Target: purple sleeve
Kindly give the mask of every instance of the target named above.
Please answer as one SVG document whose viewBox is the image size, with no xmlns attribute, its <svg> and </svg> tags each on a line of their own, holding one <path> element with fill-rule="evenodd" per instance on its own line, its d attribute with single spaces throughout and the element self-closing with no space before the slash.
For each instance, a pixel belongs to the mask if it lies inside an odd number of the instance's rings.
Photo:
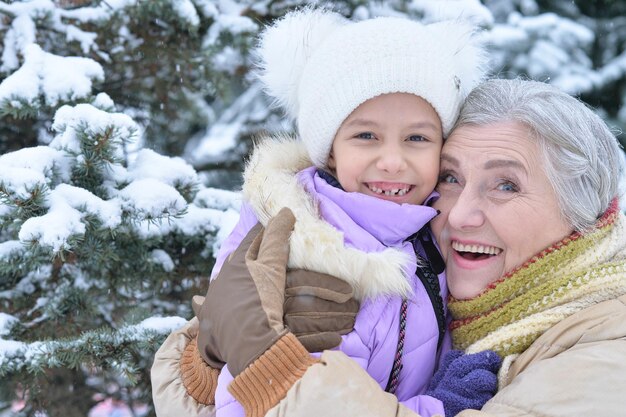
<svg viewBox="0 0 626 417">
<path fill-rule="evenodd" d="M 245 412 L 243 407 L 230 393 L 227 389 L 228 385 L 234 380 L 228 369 L 228 365 L 225 365 L 220 372 L 218 379 L 218 382 L 215 394 L 216 417 L 245 417 Z"/>
<path fill-rule="evenodd" d="M 434 415 L 445 415 L 445 412 L 442 401 L 431 396 L 427 395 L 419 395 L 400 402 L 405 406 L 423 417 L 426 417 Z M 447 330 L 444 336 L 438 359 L 438 364 L 446 353 L 451 350 L 451 335 L 449 330 Z M 449 329 L 447 325 L 445 329 Z"/>
<path fill-rule="evenodd" d="M 216 261 L 210 277 L 211 280 L 215 278 L 221 269 L 222 266 L 228 256 L 236 249 L 247 234 L 258 222 L 258 220 L 250 204 L 244 201 L 241 207 L 239 220 L 230 235 L 223 242 L 215 257 Z"/>
</svg>

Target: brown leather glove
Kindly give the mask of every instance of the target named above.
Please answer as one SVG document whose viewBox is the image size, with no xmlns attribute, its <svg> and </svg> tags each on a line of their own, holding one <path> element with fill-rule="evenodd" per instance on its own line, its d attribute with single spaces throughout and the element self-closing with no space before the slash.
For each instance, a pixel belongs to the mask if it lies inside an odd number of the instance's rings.
<svg viewBox="0 0 626 417">
<path fill-rule="evenodd" d="M 352 289 L 350 285 L 335 277 L 305 270 L 292 270 L 287 272 L 287 279 L 283 318 L 287 326 L 309 352 L 318 352 L 335 347 L 342 341 L 340 335 L 352 331 L 359 306 L 358 301 L 352 297 Z M 180 363 L 182 382 L 188 394 L 200 404 L 207 405 L 213 404 L 219 371 L 207 365 L 197 348 L 197 338 L 193 338 L 185 347 Z M 192 300 L 192 306 L 196 316 L 200 316 L 205 297 L 195 295 Z"/>
<path fill-rule="evenodd" d="M 353 330 L 356 317 L 360 306 L 358 300 L 352 297 L 353 293 L 352 287 L 344 281 L 331 275 L 300 269 L 287 270 L 287 278 L 285 291 L 284 314 L 284 322 L 287 327 L 298 339 L 309 352 L 319 352 L 336 347 L 341 343 L 341 335 L 346 334 Z M 196 316 L 200 317 L 205 297 L 196 295 L 192 298 L 192 305 Z"/>
<path fill-rule="evenodd" d="M 352 297 L 352 287 L 344 281 L 329 275 L 305 270 L 288 270 L 287 277 L 283 317 L 286 325 L 309 352 L 319 352 L 338 346 L 341 341 L 340 335 L 352 331 L 359 306 L 358 301 Z M 196 337 L 185 348 L 180 364 L 183 384 L 189 395 L 201 404 L 213 404 L 219 370 L 207 365 L 198 350 Z M 196 316 L 200 317 L 205 296 L 193 296 L 192 306 Z"/>
<path fill-rule="evenodd" d="M 235 250 L 218 275 L 210 284 L 205 302 L 202 307 L 198 343 L 201 354 L 208 364 L 216 368 L 226 361 L 233 376 L 239 375 L 248 365 L 259 357 L 279 339 L 288 333 L 283 321 L 283 307 L 285 295 L 286 268 L 289 252 L 288 242 L 296 219 L 290 210 L 282 209 L 279 214 L 270 220 L 264 230 L 258 231 L 258 225 L 250 231 L 244 240 L 244 244 Z M 247 243 L 253 236 L 254 238 L 246 252 Z"/>
<path fill-rule="evenodd" d="M 340 335 L 352 331 L 359 306 L 358 301 L 352 297 L 353 291 L 350 285 L 344 281 L 326 274 L 297 269 L 287 271 L 287 276 L 283 309 L 284 315 L 284 323 L 288 328 L 310 352 L 318 352 L 335 347 L 341 343 Z M 262 225 L 257 225 L 247 235 L 236 250 L 225 263 L 218 277 L 227 277 L 238 264 L 237 272 L 242 278 L 246 273 L 242 260 L 254 240 L 263 230 Z M 224 363 L 223 358 L 215 356 L 209 359 L 206 351 L 207 335 L 201 327 L 198 342 L 198 349 L 205 360 L 216 369 L 221 369 Z M 239 291 L 228 278 L 220 282 L 223 287 L 232 285 L 231 289 L 225 290 L 221 299 L 215 298 L 210 289 L 207 294 L 208 303 L 214 298 L 218 304 L 228 302 Z M 212 319 L 203 297 L 195 296 L 193 302 L 194 310 L 201 323 Z M 288 256 L 284 256 L 285 265 Z M 282 216 L 282 211 L 276 218 Z M 223 269 L 228 265 L 227 271 Z M 210 286 L 214 286 L 215 280 Z"/>
<path fill-rule="evenodd" d="M 336 347 L 341 343 L 341 335 L 351 332 L 354 326 L 356 315 L 359 309 L 359 302 L 353 298 L 353 288 L 346 282 L 330 275 L 304 270 L 288 270 L 284 308 L 284 322 L 289 329 L 305 347 L 310 352 L 319 352 Z"/>
<path fill-rule="evenodd" d="M 284 321 L 291 332 L 295 334 L 309 352 L 318 352 L 335 347 L 341 342 L 341 335 L 352 331 L 359 306 L 358 301 L 352 297 L 353 291 L 350 285 L 344 281 L 329 275 L 310 271 L 297 269 L 287 271 L 284 306 Z M 212 404 L 216 385 L 217 375 L 225 362 L 220 358 L 207 359 L 205 342 L 208 335 L 204 334 L 187 345 L 181 363 L 183 383 L 188 393 L 199 402 L 205 404 Z M 263 229 L 258 224 L 246 237 L 238 247 L 239 254 L 237 259 L 241 259 L 241 253 L 247 252 L 254 239 Z M 211 318 L 203 316 L 209 309 L 202 310 L 205 300 L 203 296 L 193 296 L 192 303 L 194 312 L 200 321 L 206 321 Z M 235 262 L 235 253 L 225 263 Z M 212 363 L 208 367 L 204 362 Z M 226 285 L 227 280 L 221 284 Z"/>
</svg>

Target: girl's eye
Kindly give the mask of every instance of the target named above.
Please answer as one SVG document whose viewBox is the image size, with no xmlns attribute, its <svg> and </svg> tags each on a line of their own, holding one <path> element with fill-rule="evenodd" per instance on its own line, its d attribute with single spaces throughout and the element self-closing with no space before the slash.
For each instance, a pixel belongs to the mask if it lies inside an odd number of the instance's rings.
<svg viewBox="0 0 626 417">
<path fill-rule="evenodd" d="M 511 192 L 518 192 L 519 190 L 517 186 L 517 185 L 512 182 L 508 181 L 504 181 L 497 186 L 498 191 Z"/>
<path fill-rule="evenodd" d="M 363 132 L 355 135 L 356 138 L 363 139 L 375 139 L 375 137 L 373 133 L 369 132 Z"/>
<path fill-rule="evenodd" d="M 418 135 L 412 135 L 410 136 L 409 136 L 408 140 L 414 142 L 420 142 L 427 141 L 427 140 L 424 136 Z"/>
</svg>

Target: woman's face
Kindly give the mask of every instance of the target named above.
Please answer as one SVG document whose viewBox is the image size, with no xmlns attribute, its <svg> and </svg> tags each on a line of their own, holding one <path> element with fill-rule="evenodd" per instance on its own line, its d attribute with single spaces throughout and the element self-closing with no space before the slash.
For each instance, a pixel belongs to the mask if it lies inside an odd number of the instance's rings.
<svg viewBox="0 0 626 417">
<path fill-rule="evenodd" d="M 555 194 L 550 185 L 542 164 L 539 147 L 523 124 L 511 122 L 480 126 L 467 125 L 454 130 L 445 143 L 442 152 L 438 190 L 441 196 L 434 206 L 442 212 L 432 224 L 447 265 L 447 278 L 451 295 L 458 299 L 470 299 L 481 293 L 488 285 L 522 264 L 540 251 L 570 234 L 573 230 L 562 218 Z"/>
</svg>

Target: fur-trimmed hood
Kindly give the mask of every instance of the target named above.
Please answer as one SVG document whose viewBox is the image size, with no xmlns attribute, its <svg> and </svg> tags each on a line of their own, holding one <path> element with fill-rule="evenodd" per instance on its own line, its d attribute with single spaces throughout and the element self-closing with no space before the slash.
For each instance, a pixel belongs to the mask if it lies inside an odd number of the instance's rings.
<svg viewBox="0 0 626 417">
<path fill-rule="evenodd" d="M 318 203 L 315 198 L 307 192 L 296 174 L 312 165 L 305 148 L 301 141 L 289 136 L 265 138 L 257 144 L 244 171 L 243 195 L 252 207 L 259 221 L 264 225 L 284 207 L 290 208 L 297 219 L 290 241 L 290 254 L 289 267 L 313 270 L 338 277 L 351 284 L 358 299 L 395 295 L 408 296 L 413 292 L 411 282 L 416 267 L 415 254 L 404 245 L 396 247 L 388 247 L 376 252 L 367 252 L 346 246 L 343 233 L 321 218 Z M 434 216 L 434 210 L 420 206 L 412 206 L 412 209 L 419 207 L 433 212 L 424 223 Z"/>
</svg>

